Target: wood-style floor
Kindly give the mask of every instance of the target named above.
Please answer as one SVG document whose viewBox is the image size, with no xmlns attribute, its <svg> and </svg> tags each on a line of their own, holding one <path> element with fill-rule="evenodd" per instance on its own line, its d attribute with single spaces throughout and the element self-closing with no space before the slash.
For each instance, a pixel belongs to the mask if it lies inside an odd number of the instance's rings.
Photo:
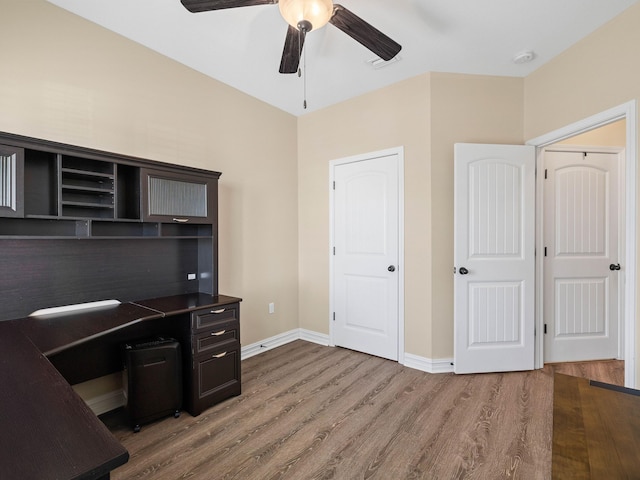
<svg viewBox="0 0 640 480">
<path fill-rule="evenodd" d="M 622 362 L 550 365 L 539 371 L 475 375 L 429 374 L 401 366 L 397 363 L 353 351 L 297 341 L 242 361 L 243 394 L 213 407 L 196 418 L 184 413 L 177 420 L 172 417 L 142 427 L 141 433 L 133 434 L 121 413 L 109 414 L 103 420 L 131 454 L 129 462 L 112 473 L 111 479 L 304 479 L 513 479 L 550 479 L 554 371 L 621 384 L 624 378 Z"/>
</svg>

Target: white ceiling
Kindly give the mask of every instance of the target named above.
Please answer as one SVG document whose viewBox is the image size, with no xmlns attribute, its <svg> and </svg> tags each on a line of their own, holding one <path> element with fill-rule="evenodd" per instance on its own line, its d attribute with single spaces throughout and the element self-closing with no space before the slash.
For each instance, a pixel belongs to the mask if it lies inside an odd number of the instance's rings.
<svg viewBox="0 0 640 480">
<path fill-rule="evenodd" d="M 331 24 L 309 33 L 305 44 L 306 68 L 303 78 L 278 73 L 287 25 L 280 15 L 278 5 L 264 5 L 221 10 L 194 14 L 187 11 L 178 0 L 47 0 L 57 5 L 291 114 L 301 115 L 428 71 L 524 77 L 638 1 L 634 0 L 338 0 L 341 4 L 401 44 L 400 61 L 376 70 L 368 64 L 376 56 Z M 536 59 L 529 64 L 514 64 L 511 58 L 524 51 L 535 51 Z M 308 109 L 303 109 L 305 78 Z"/>
</svg>

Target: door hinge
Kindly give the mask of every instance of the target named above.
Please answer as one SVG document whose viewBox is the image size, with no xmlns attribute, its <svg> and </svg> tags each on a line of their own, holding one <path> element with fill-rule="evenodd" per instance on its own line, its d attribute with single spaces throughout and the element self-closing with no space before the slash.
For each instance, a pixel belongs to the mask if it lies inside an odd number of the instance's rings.
<svg viewBox="0 0 640 480">
<path fill-rule="evenodd" d="M 335 180 L 334 182 L 333 180 L 333 190 L 335 190 L 336 184 Z"/>
<path fill-rule="evenodd" d="M 544 256 L 547 257 L 547 247 L 544 247 Z"/>
<path fill-rule="evenodd" d="M 336 251 L 336 249 L 334 245 L 333 250 L 333 254 L 335 257 Z"/>
<path fill-rule="evenodd" d="M 545 169 L 544 176 L 545 180 L 546 179 L 548 178 L 547 173 L 547 169 Z"/>
<path fill-rule="evenodd" d="M 333 313 L 333 321 L 337 320 L 336 319 L 336 315 L 334 311 Z"/>
<path fill-rule="evenodd" d="M 544 327 L 544 334 L 547 334 L 547 325 L 545 322 Z"/>
</svg>

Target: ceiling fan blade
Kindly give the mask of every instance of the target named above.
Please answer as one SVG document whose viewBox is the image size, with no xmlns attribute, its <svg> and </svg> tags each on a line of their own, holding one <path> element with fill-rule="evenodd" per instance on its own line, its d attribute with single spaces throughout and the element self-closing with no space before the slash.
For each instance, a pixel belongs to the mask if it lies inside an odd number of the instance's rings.
<svg viewBox="0 0 640 480">
<path fill-rule="evenodd" d="M 278 0 L 181 0 L 181 2 L 186 9 L 193 13 L 232 8 L 278 3 Z"/>
<path fill-rule="evenodd" d="M 365 21 L 342 6 L 334 3 L 334 10 L 333 15 L 329 21 L 335 26 L 380 57 L 382 59 L 386 61 L 390 60 L 398 54 L 402 47 L 396 42 Z"/>
<path fill-rule="evenodd" d="M 285 74 L 296 73 L 298 70 L 302 49 L 304 45 L 304 41 L 306 36 L 304 31 L 301 31 L 289 24 L 288 28 L 281 60 L 279 72 Z"/>
</svg>

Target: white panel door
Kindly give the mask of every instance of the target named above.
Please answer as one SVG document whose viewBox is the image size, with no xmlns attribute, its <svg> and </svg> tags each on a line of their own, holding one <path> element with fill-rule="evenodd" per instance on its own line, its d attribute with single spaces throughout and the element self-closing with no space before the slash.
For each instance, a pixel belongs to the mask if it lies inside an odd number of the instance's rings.
<svg viewBox="0 0 640 480">
<path fill-rule="evenodd" d="M 469 373 L 526 370 L 534 369 L 535 233 L 535 148 L 530 146 L 455 144 L 454 257 L 455 266 L 454 285 L 454 372 Z"/>
<path fill-rule="evenodd" d="M 399 169 L 399 159 L 397 154 L 375 158 L 335 165 L 333 169 L 334 187 L 334 241 L 333 278 L 334 311 L 333 344 L 398 361 L 398 285 L 399 191 L 398 187 Z"/>
<path fill-rule="evenodd" d="M 545 198 L 544 321 L 546 326 L 544 362 L 578 361 L 617 358 L 618 350 L 618 244 L 618 155 L 613 153 L 560 152 L 546 151 L 545 156 Z"/>
</svg>

